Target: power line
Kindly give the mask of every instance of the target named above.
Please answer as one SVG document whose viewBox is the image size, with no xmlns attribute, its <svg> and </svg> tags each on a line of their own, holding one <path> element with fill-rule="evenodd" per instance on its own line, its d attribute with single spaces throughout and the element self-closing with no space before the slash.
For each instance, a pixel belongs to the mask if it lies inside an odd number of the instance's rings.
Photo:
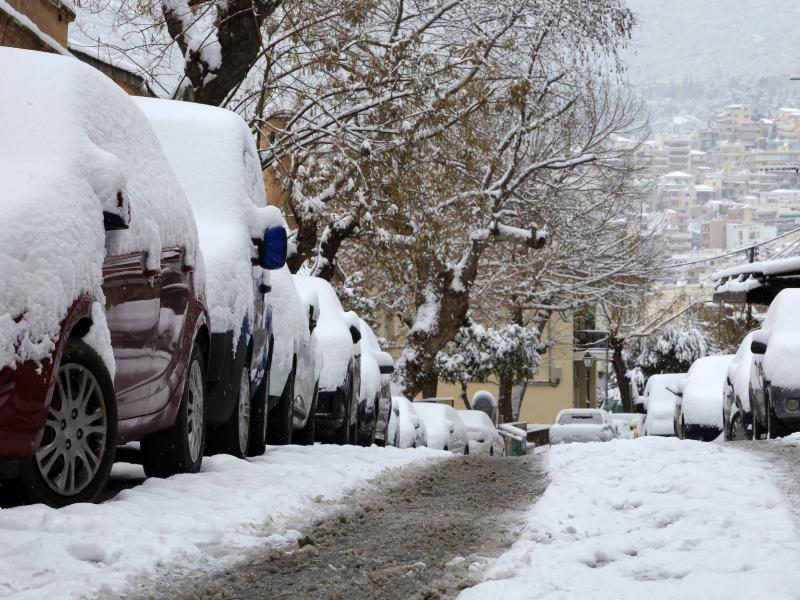
<svg viewBox="0 0 800 600">
<path fill-rule="evenodd" d="M 662 268 L 666 269 L 670 269 L 713 261 L 719 259 L 747 252 L 753 249 L 758 248 L 771 243 L 794 233 L 800 232 L 800 226 L 784 233 L 759 243 L 755 244 L 722 254 L 686 262 L 667 265 Z"/>
</svg>

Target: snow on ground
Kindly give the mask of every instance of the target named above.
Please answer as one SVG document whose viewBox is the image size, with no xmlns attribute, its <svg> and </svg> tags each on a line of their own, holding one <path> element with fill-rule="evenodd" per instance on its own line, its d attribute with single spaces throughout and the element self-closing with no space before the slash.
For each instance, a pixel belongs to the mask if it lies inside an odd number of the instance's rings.
<svg viewBox="0 0 800 600">
<path fill-rule="evenodd" d="M 142 485 L 122 491 L 114 499 L 100 505 L 80 504 L 58 510 L 39 505 L 0 510 L 0 599 L 80 598 L 101 588 L 114 592 L 159 568 L 200 570 L 240 559 L 242 550 L 260 545 L 290 541 L 301 535 L 293 529 L 339 509 L 342 496 L 386 470 L 451 455 L 428 449 L 366 448 L 317 445 L 313 447 L 271 447 L 264 456 L 246 461 L 223 455 L 204 459 L 201 474 L 179 475 L 166 479 L 147 479 Z M 120 478 L 144 477 L 140 466 L 116 465 L 114 475 Z"/>
<path fill-rule="evenodd" d="M 800 543 L 790 511 L 774 483 L 766 462 L 757 456 L 724 444 L 710 444 L 666 438 L 647 437 L 638 439 L 553 447 L 546 457 L 551 484 L 532 510 L 519 540 L 486 571 L 487 581 L 461 593 L 460 600 L 495 598 L 557 599 L 711 599 L 797 598 L 800 587 Z"/>
</svg>

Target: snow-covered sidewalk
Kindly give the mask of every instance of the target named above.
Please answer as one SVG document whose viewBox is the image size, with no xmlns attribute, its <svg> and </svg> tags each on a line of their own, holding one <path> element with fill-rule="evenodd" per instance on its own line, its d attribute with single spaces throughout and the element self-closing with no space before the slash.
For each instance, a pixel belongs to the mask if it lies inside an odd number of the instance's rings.
<svg viewBox="0 0 800 600">
<path fill-rule="evenodd" d="M 800 593 L 800 543 L 790 509 L 775 484 L 766 461 L 733 445 L 647 437 L 642 439 L 554 447 L 546 458 L 551 484 L 532 510 L 518 542 L 486 571 L 487 581 L 460 594 L 460 600 L 496 598 L 513 599 L 698 599 L 796 599 Z"/>
<path fill-rule="evenodd" d="M 0 510 L 0 598 L 28 599 L 81 597 L 96 590 L 116 591 L 162 567 L 172 571 L 201 570 L 207 566 L 219 566 L 242 557 L 242 550 L 269 543 L 289 542 L 301 535 L 294 529 L 338 509 L 347 492 L 356 489 L 385 470 L 453 455 L 424 448 L 409 450 L 318 445 L 313 447 L 270 448 L 265 455 L 245 462 L 226 455 L 205 458 L 201 474 L 175 476 L 168 479 L 149 479 L 141 485 L 121 492 L 115 499 L 99 505 L 82 504 L 56 510 L 39 505 Z M 116 476 L 143 475 L 140 466 L 115 465 Z"/>
</svg>

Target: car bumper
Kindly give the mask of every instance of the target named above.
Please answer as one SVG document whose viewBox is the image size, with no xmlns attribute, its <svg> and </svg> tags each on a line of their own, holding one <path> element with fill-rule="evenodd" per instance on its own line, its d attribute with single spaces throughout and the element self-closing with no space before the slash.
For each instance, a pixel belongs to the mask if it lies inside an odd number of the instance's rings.
<svg viewBox="0 0 800 600">
<path fill-rule="evenodd" d="M 35 453 L 39 446 L 48 411 L 48 399 L 51 395 L 54 382 L 50 376 L 51 363 L 46 360 L 45 373 L 41 372 L 40 366 L 33 363 L 24 363 L 15 369 L 7 368 L 0 370 L 0 459 L 30 457 Z"/>
<path fill-rule="evenodd" d="M 794 431 L 800 431 L 800 390 L 775 387 L 770 387 L 769 392 L 769 398 L 776 415 L 784 426 Z M 793 400 L 798 402 L 798 410 L 793 410 L 787 409 L 787 401 L 791 405 Z"/>
</svg>

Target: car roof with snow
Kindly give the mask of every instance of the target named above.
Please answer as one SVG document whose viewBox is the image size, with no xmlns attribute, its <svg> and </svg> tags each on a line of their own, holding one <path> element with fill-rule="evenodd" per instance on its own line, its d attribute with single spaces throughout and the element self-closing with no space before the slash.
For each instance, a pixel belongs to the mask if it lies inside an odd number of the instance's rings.
<svg viewBox="0 0 800 600">
<path fill-rule="evenodd" d="M 196 267 L 195 284 L 203 290 L 202 263 L 197 256 L 197 235 L 192 210 L 147 120 L 127 94 L 99 71 L 71 57 L 2 47 L 0 51 L 0 109 L 6 117 L 0 139 L 0 203 L 4 209 L 0 221 L 0 265 L 5 279 L 0 291 L 0 367 L 22 360 L 40 360 L 49 354 L 63 317 L 71 304 L 83 293 L 101 297 L 103 257 L 141 251 L 147 252 L 147 267 L 158 270 L 163 247 L 185 248 L 185 262 Z M 104 230 L 104 212 L 129 225 L 128 229 L 108 232 Z"/>
<path fill-rule="evenodd" d="M 253 246 L 251 238 L 260 237 L 266 227 L 281 226 L 284 221 L 277 207 L 266 207 L 266 195 L 261 168 L 253 136 L 240 116 L 227 109 L 186 102 L 136 97 L 135 102 L 149 119 L 192 206 L 196 218 L 200 242 L 206 265 L 208 302 L 212 330 L 216 332 L 238 331 L 247 313 L 252 317 L 254 310 L 251 257 Z"/>
</svg>

